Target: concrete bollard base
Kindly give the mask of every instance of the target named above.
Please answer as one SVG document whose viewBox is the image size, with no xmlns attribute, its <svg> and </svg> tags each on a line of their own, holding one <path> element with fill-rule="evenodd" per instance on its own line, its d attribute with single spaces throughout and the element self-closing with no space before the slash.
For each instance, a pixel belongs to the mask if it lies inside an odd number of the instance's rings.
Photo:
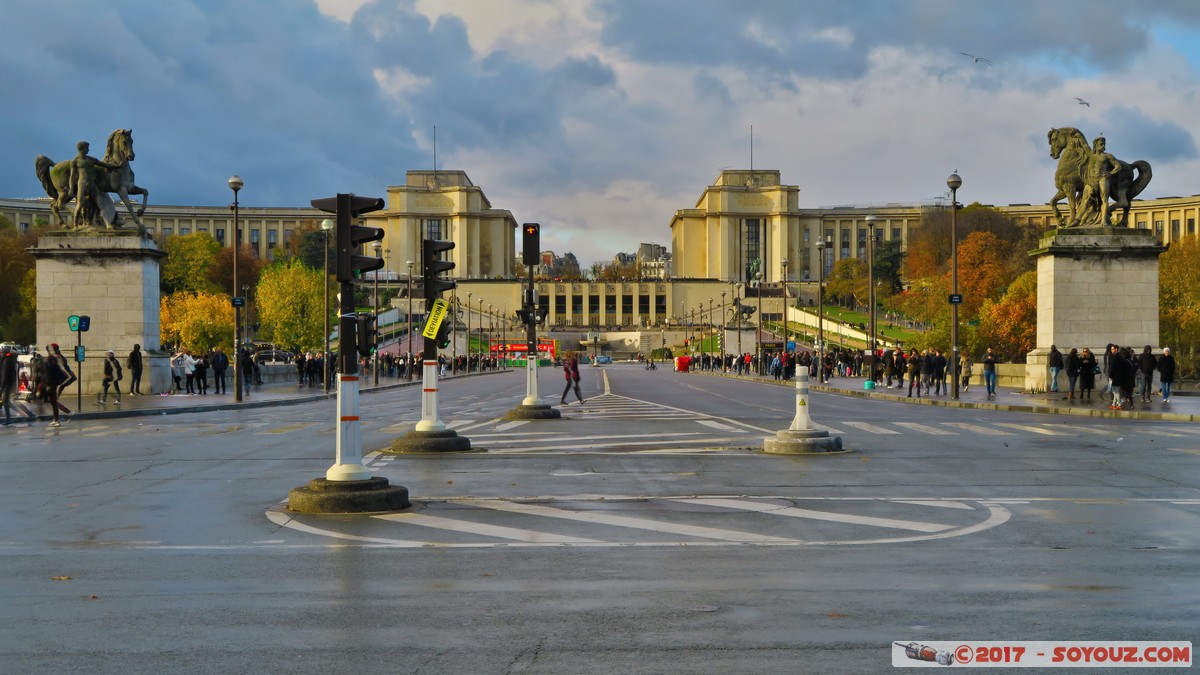
<svg viewBox="0 0 1200 675">
<path fill-rule="evenodd" d="M 827 430 L 792 430 L 788 429 L 779 431 L 774 438 L 764 438 L 764 452 L 771 454 L 817 454 L 843 451 L 841 436 L 830 436 Z"/>
<path fill-rule="evenodd" d="M 403 437 L 394 440 L 390 447 L 383 452 L 391 453 L 419 453 L 442 452 L 466 452 L 472 450 L 469 438 L 460 436 L 454 431 L 449 429 L 440 431 L 411 431 Z"/>
<path fill-rule="evenodd" d="M 561 419 L 561 412 L 548 404 L 532 405 L 526 405 L 522 404 L 510 410 L 505 414 L 504 418 L 511 420 L 559 419 Z"/>
<path fill-rule="evenodd" d="M 300 513 L 312 514 L 335 513 L 364 513 L 394 511 L 409 508 L 408 489 L 402 486 L 390 486 L 387 478 L 373 477 L 366 480 L 350 481 L 331 481 L 324 478 L 312 479 L 308 485 L 292 489 L 289 493 L 288 510 Z"/>
</svg>

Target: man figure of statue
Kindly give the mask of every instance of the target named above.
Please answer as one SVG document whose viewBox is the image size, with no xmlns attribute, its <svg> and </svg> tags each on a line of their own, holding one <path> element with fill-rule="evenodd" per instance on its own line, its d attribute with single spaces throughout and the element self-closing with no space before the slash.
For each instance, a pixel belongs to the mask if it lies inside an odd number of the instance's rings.
<svg viewBox="0 0 1200 675">
<path fill-rule="evenodd" d="M 71 162 L 68 182 L 69 188 L 74 190 L 76 204 L 73 213 L 73 223 L 75 227 L 94 223 L 100 211 L 98 195 L 99 190 L 95 181 L 97 167 L 105 169 L 113 169 L 117 167 L 87 155 L 91 145 L 86 141 L 80 141 L 77 145 L 79 153 Z M 69 197 L 63 201 L 69 201 Z"/>
<path fill-rule="evenodd" d="M 1095 209 L 1099 210 L 1098 222 L 1103 226 L 1109 226 L 1109 196 L 1111 179 L 1120 171 L 1120 162 L 1111 154 L 1106 152 L 1106 140 L 1102 135 L 1093 140 L 1093 150 L 1088 160 L 1085 184 L 1081 199 L 1082 207 L 1079 223 L 1087 223 L 1096 218 Z"/>
</svg>

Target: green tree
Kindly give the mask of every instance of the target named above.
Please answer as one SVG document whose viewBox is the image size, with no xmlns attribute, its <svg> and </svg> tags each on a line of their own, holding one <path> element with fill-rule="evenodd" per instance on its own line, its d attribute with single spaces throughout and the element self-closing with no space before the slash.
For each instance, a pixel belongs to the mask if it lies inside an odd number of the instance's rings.
<svg viewBox="0 0 1200 675">
<path fill-rule="evenodd" d="M 829 276 L 826 280 L 826 301 L 840 304 L 849 307 L 867 303 L 867 266 L 864 261 L 851 258 L 836 261 Z"/>
<path fill-rule="evenodd" d="M 163 245 L 167 256 L 161 266 L 161 285 L 164 292 L 169 294 L 179 291 L 218 291 L 215 283 L 209 278 L 209 272 L 221 247 L 219 243 L 206 232 L 197 232 L 192 234 L 168 237 Z"/>
<path fill-rule="evenodd" d="M 1159 292 L 1160 326 L 1161 345 L 1172 347 L 1180 376 L 1194 377 L 1200 365 L 1200 285 L 1200 240 L 1190 237 L 1172 243 L 1169 249 L 1160 257 Z"/>
<path fill-rule="evenodd" d="M 292 351 L 317 350 L 323 349 L 324 313 L 324 296 L 323 275 L 321 271 L 308 266 L 298 259 L 291 259 L 275 263 L 263 270 L 256 293 L 256 303 L 260 327 L 259 334 L 261 338 L 274 342 Z"/>
</svg>

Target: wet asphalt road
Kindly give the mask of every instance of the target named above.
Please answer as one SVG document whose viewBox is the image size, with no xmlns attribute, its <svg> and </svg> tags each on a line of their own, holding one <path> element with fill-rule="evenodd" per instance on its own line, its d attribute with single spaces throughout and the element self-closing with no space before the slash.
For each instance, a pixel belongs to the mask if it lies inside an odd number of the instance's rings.
<svg viewBox="0 0 1200 675">
<path fill-rule="evenodd" d="M 500 419 L 525 393 L 519 372 L 443 383 L 442 418 L 487 453 L 398 456 L 376 453 L 420 418 L 418 387 L 363 396 L 364 447 L 371 470 L 409 488 L 415 507 L 393 516 L 296 516 L 281 504 L 290 489 L 323 474 L 333 459 L 334 403 L 124 419 L 75 420 L 61 429 L 8 430 L 0 439 L 4 518 L 0 527 L 0 660 L 8 672 L 361 672 L 372 668 L 405 673 L 877 673 L 890 668 L 893 640 L 1190 640 L 1199 624 L 1200 429 L 1194 424 L 938 408 L 818 393 L 811 397 L 813 420 L 839 434 L 852 453 L 818 457 L 776 457 L 757 452 L 763 437 L 789 425 L 795 392 L 757 383 L 616 366 L 584 370 L 585 405 L 567 405 L 562 421 L 516 424 Z M 541 377 L 544 398 L 557 400 L 560 379 L 548 370 Z"/>
</svg>

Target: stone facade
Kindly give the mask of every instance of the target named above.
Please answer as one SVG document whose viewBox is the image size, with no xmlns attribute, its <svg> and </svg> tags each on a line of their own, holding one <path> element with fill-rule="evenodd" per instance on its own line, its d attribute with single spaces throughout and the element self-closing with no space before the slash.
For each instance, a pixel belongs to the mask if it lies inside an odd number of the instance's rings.
<svg viewBox="0 0 1200 675">
<path fill-rule="evenodd" d="M 37 261 L 37 337 L 43 354 L 47 344 L 57 343 L 81 378 L 84 394 L 94 394 L 102 390 L 103 361 L 106 350 L 113 350 L 124 368 L 126 357 L 136 343 L 145 351 L 142 390 L 147 393 L 166 390 L 170 379 L 167 355 L 160 351 L 160 324 L 159 261 L 165 254 L 158 250 L 154 242 L 134 231 L 117 230 L 84 233 L 53 232 L 41 237 L 32 252 Z M 77 336 L 67 325 L 70 315 L 90 316 L 90 330 Z M 73 361 L 73 350 L 79 339 L 86 348 L 86 358 L 81 367 Z M 129 374 L 125 373 L 121 390 L 128 392 Z M 73 384 L 64 395 L 69 396 L 76 389 Z"/>
<path fill-rule="evenodd" d="M 1036 348 L 1027 355 L 1025 389 L 1035 391 L 1045 391 L 1048 374 L 1047 361 L 1051 345 L 1056 345 L 1064 355 L 1072 348 L 1088 348 L 1101 359 L 1106 344 L 1114 343 L 1126 346 L 1157 345 L 1159 338 L 1159 255 L 1167 249 L 1147 230 L 1119 228 L 1072 228 L 1049 231 L 1042 239 L 1039 248 L 1029 253 L 1037 258 L 1038 283 Z"/>
</svg>

